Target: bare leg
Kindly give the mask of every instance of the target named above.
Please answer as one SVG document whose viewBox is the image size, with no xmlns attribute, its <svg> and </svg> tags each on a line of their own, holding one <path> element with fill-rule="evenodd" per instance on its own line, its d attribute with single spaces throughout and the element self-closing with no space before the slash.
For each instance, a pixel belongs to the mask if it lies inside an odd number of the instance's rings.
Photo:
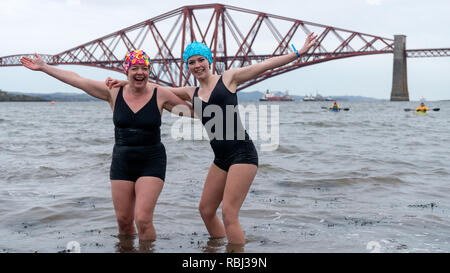
<svg viewBox="0 0 450 273">
<path fill-rule="evenodd" d="M 202 218 L 209 233 L 212 238 L 222 238 L 226 236 L 224 227 L 216 213 L 219 206 L 222 201 L 225 185 L 227 174 L 228 173 L 219 168 L 214 164 L 212 164 L 206 179 L 204 186 L 202 195 L 199 206 L 199 210 Z"/>
<path fill-rule="evenodd" d="M 119 234 L 128 235 L 135 234 L 134 220 L 135 202 L 135 183 L 130 181 L 116 180 L 111 180 L 111 184 L 112 198 L 116 214 L 118 224 Z"/>
<path fill-rule="evenodd" d="M 118 237 L 119 241 L 117 242 L 115 246 L 116 248 L 116 252 L 121 253 L 132 253 L 136 252 L 136 250 L 134 246 L 134 242 L 136 238 L 136 234 L 119 234 Z"/>
<path fill-rule="evenodd" d="M 138 230 L 139 240 L 150 241 L 156 240 L 156 232 L 153 223 L 153 216 L 155 207 L 159 196 L 162 190 L 164 183 L 161 179 L 154 177 L 142 177 L 137 180 L 135 189 L 136 195 L 136 223 Z"/>
<path fill-rule="evenodd" d="M 238 219 L 239 215 L 239 212 L 257 172 L 257 166 L 249 164 L 235 164 L 230 167 L 227 178 L 223 198 L 222 215 L 229 244 L 245 245 L 245 237 Z"/>
</svg>

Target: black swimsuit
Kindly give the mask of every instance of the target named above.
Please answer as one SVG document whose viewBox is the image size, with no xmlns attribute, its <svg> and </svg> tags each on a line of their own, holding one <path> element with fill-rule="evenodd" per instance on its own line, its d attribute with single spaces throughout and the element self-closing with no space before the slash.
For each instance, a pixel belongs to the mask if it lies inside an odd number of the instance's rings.
<svg viewBox="0 0 450 273">
<path fill-rule="evenodd" d="M 208 102 L 205 102 L 198 97 L 199 86 L 195 91 L 193 98 L 194 110 L 197 116 L 202 117 L 201 121 L 205 127 L 210 139 L 210 144 L 215 154 L 214 164 L 223 170 L 228 172 L 229 168 L 235 164 L 252 164 L 258 166 L 258 157 L 256 149 L 251 139 L 242 125 L 237 108 L 238 103 L 237 94 L 229 91 L 224 84 L 221 76 L 211 94 Z M 218 117 L 217 111 L 221 111 L 223 117 L 220 121 L 220 114 Z M 222 127 L 216 129 L 216 124 Z M 215 123 L 213 119 L 217 119 Z M 234 109 L 237 111 L 232 111 Z"/>
<path fill-rule="evenodd" d="M 164 181 L 166 170 L 166 152 L 160 136 L 161 116 L 157 103 L 157 90 L 155 87 L 152 97 L 148 103 L 136 113 L 133 112 L 123 99 L 123 88 L 121 87 L 118 93 L 114 108 L 113 119 L 115 127 L 115 141 L 110 172 L 110 180 L 123 180 L 135 182 L 141 177 L 157 177 Z"/>
</svg>

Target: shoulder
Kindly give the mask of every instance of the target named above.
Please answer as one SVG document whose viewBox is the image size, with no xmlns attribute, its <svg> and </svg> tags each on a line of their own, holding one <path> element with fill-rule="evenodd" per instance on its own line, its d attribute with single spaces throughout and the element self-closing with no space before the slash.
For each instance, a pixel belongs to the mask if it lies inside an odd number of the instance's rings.
<svg viewBox="0 0 450 273">
<path fill-rule="evenodd" d="M 171 100 L 175 95 L 171 90 L 170 88 L 163 86 L 159 86 L 155 85 L 151 88 L 154 90 L 158 90 L 156 91 L 157 93 L 158 99 L 165 101 Z"/>
<path fill-rule="evenodd" d="M 232 69 L 225 71 L 222 75 L 222 81 L 226 88 L 232 93 L 236 93 L 238 84 L 237 83 L 235 79 L 235 75 L 239 72 L 239 70 L 235 68 L 236 69 Z"/>
<path fill-rule="evenodd" d="M 109 103 L 110 104 L 112 109 L 114 109 L 115 102 L 116 102 L 119 91 L 122 88 L 120 87 L 115 87 L 117 88 L 108 89 L 109 95 L 110 96 Z M 125 88 L 124 86 L 123 88 Z"/>
<path fill-rule="evenodd" d="M 158 93 L 157 94 L 157 95 L 163 97 L 167 96 L 167 93 L 170 92 L 166 87 L 153 85 L 151 88 L 153 90 Z"/>
<path fill-rule="evenodd" d="M 227 70 L 223 72 L 222 76 L 222 80 L 225 81 L 231 80 L 237 71 L 237 69 L 236 68 L 232 68 L 234 69 Z"/>
<path fill-rule="evenodd" d="M 190 96 L 192 96 L 197 88 L 199 87 L 195 86 L 186 86 L 188 87 L 184 87 L 182 88 L 185 93 Z"/>
<path fill-rule="evenodd" d="M 179 97 L 184 99 L 185 100 L 191 100 L 197 88 L 196 86 L 184 86 L 186 87 L 169 88 L 169 90 Z"/>
<path fill-rule="evenodd" d="M 160 98 L 165 96 L 164 87 L 154 84 L 148 84 L 147 88 L 148 90 L 148 92 L 156 92 L 157 97 Z"/>
<path fill-rule="evenodd" d="M 110 98 L 113 100 L 115 100 L 118 94 L 121 89 L 125 89 L 125 85 L 124 87 L 116 87 L 109 89 L 107 89 L 107 92 L 109 92 Z"/>
</svg>

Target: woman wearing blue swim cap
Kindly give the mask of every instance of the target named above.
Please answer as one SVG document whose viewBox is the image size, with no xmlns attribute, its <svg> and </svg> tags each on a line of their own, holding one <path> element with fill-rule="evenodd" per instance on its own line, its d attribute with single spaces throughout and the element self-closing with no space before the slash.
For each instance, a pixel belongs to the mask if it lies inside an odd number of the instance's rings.
<svg viewBox="0 0 450 273">
<path fill-rule="evenodd" d="M 245 237 L 238 219 L 239 212 L 257 172 L 258 164 L 258 156 L 254 144 L 243 127 L 238 114 L 228 117 L 223 113 L 222 129 L 219 133 L 217 129 L 206 128 L 210 137 L 210 143 L 215 155 L 214 161 L 211 166 L 205 182 L 199 206 L 199 211 L 209 233 L 212 238 L 221 238 L 226 237 L 231 245 L 243 246 L 245 242 Z M 200 83 L 199 87 L 168 88 L 182 99 L 192 103 L 197 117 L 201 117 L 203 125 L 207 125 L 212 118 L 202 114 L 208 107 L 213 106 L 225 113 L 227 106 L 237 107 L 237 87 L 241 84 L 253 79 L 264 72 L 287 64 L 298 59 L 301 55 L 306 53 L 315 43 L 317 36 L 311 33 L 300 50 L 290 54 L 270 58 L 262 62 L 244 67 L 227 70 L 221 75 L 215 75 L 210 70 L 213 63 L 213 57 L 209 48 L 204 44 L 197 42 L 188 45 L 183 54 L 183 59 L 187 69 Z M 234 119 L 235 128 L 226 128 L 226 119 Z M 107 85 L 111 86 L 125 84 L 108 78 Z M 216 214 L 217 210 L 222 202 L 222 222 Z M 243 131 L 243 137 L 239 134 L 239 130 Z"/>
</svg>

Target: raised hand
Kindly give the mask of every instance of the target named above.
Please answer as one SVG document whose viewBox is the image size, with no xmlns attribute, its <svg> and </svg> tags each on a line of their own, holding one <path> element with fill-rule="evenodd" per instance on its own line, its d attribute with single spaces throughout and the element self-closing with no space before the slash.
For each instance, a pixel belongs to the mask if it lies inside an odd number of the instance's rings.
<svg viewBox="0 0 450 273">
<path fill-rule="evenodd" d="M 112 88 L 112 82 L 115 80 L 110 77 L 107 77 L 105 81 L 105 83 L 109 90 L 110 89 Z"/>
<path fill-rule="evenodd" d="M 42 58 L 36 53 L 34 54 L 35 58 L 34 59 L 27 57 L 22 57 L 20 60 L 20 62 L 27 68 L 36 71 L 41 71 L 46 64 Z"/>
<path fill-rule="evenodd" d="M 108 77 L 105 81 L 105 83 L 109 89 L 125 86 L 127 83 L 128 85 L 128 81 L 123 81 L 115 79 Z"/>
<path fill-rule="evenodd" d="M 308 52 L 309 49 L 317 43 L 316 39 L 318 36 L 319 35 L 314 35 L 314 31 L 307 36 L 307 37 L 303 46 L 299 51 L 299 54 L 302 55 Z"/>
</svg>

